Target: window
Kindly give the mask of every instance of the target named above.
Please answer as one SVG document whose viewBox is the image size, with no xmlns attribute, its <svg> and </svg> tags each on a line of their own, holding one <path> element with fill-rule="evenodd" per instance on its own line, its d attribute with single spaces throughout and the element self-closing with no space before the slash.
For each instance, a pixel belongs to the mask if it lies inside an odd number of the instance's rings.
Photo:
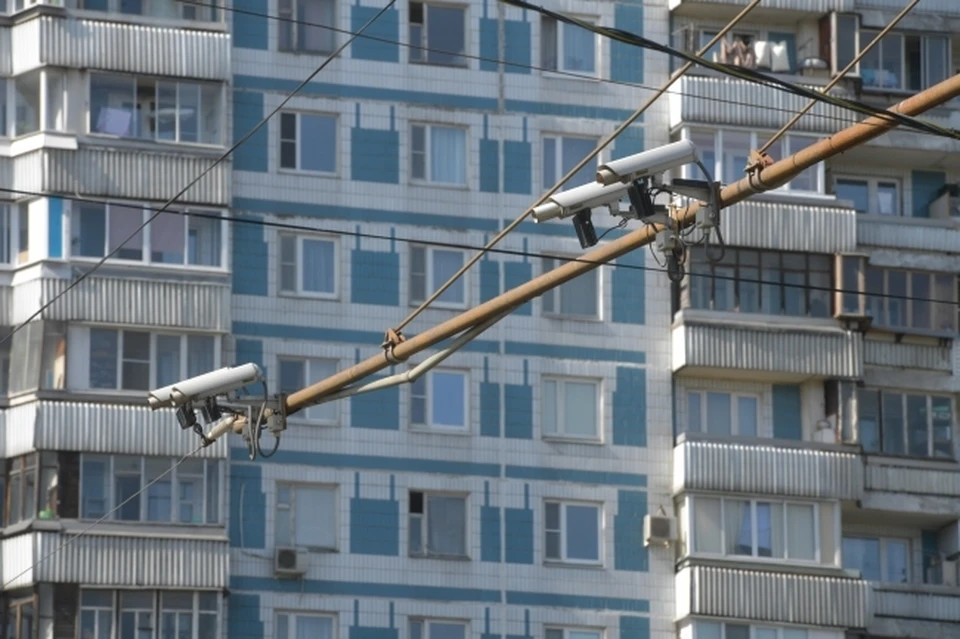
<svg viewBox="0 0 960 639">
<path fill-rule="evenodd" d="M 111 259 L 159 264 L 222 268 L 224 222 L 217 212 L 192 211 L 162 212 L 145 229 L 123 244 L 144 222 L 155 214 L 154 210 L 138 205 L 129 205 L 80 202 L 75 204 L 71 222 L 71 255 L 75 258 L 100 258 L 121 247 Z"/>
<path fill-rule="evenodd" d="M 215 336 L 154 334 L 148 332 L 95 328 L 90 328 L 89 333 L 89 359 L 87 388 L 146 391 L 214 370 L 219 354 Z"/>
<path fill-rule="evenodd" d="M 330 53 L 336 48 L 336 31 L 329 27 L 336 27 L 336 0 L 279 0 L 278 9 L 280 19 L 278 23 L 278 50 L 302 53 Z"/>
<path fill-rule="evenodd" d="M 542 428 L 544 437 L 565 437 L 583 439 L 598 439 L 600 384 L 595 381 L 578 379 L 544 378 L 542 386 Z"/>
<path fill-rule="evenodd" d="M 555 19 L 544 16 L 541 20 L 541 66 L 547 70 L 596 75 L 598 66 L 597 61 L 598 40 L 594 33 L 579 26 L 566 23 L 558 23 Z M 593 20 L 586 20 L 580 19 L 592 24 Z"/>
<path fill-rule="evenodd" d="M 464 67 L 467 66 L 466 54 L 466 10 L 461 7 L 430 3 L 409 2 L 409 42 L 411 46 L 409 50 L 409 59 L 411 63 Z"/>
<path fill-rule="evenodd" d="M 409 495 L 409 517 L 408 548 L 411 555 L 450 557 L 467 557 L 467 539 L 466 498 L 462 496 L 411 491 Z"/>
<path fill-rule="evenodd" d="M 169 458 L 116 455 L 112 456 L 83 454 L 81 461 L 80 519 L 99 519 L 115 508 L 120 507 L 107 518 L 119 521 L 184 524 L 217 524 L 221 521 L 220 508 L 220 466 L 217 460 L 189 459 L 174 467 L 175 461 Z M 139 494 L 151 482 L 155 482 Z"/>
<path fill-rule="evenodd" d="M 38 457 L 35 453 L 12 459 L 7 461 L 7 477 L 6 514 L 4 522 L 7 526 L 35 518 L 37 514 L 38 496 Z"/>
<path fill-rule="evenodd" d="M 168 19 L 180 19 L 194 21 L 220 21 L 219 9 L 216 3 L 210 3 L 210 6 L 199 6 L 176 0 L 80 0 L 78 4 L 83 10 L 117 12 L 129 15 L 138 15 Z"/>
<path fill-rule="evenodd" d="M 338 296 L 338 282 L 339 246 L 336 240 L 319 236 L 303 236 L 281 235 L 279 255 L 280 267 L 279 272 L 280 276 L 279 289 L 283 293 L 330 299 Z"/>
<path fill-rule="evenodd" d="M 411 178 L 416 181 L 463 186 L 467 185 L 466 172 L 466 130 L 460 127 L 416 124 L 411 127 Z"/>
<path fill-rule="evenodd" d="M 843 290 L 840 299 L 844 313 L 871 316 L 873 326 L 907 333 L 916 332 L 954 335 L 957 331 L 957 311 L 958 279 L 954 274 L 904 270 L 876 267 L 868 264 L 864 258 L 857 256 L 844 256 L 841 261 Z"/>
<path fill-rule="evenodd" d="M 409 623 L 409 632 L 408 639 L 467 639 L 467 628 L 466 624 L 461 622 L 421 619 L 411 619 Z"/>
<path fill-rule="evenodd" d="M 788 628 L 756 625 L 752 626 L 740 623 L 706 621 L 697 619 L 693 625 L 694 630 L 693 639 L 808 639 L 808 631 L 804 629 Z"/>
<path fill-rule="evenodd" d="M 413 245 L 410 250 L 410 304 L 419 304 L 449 280 L 463 265 L 465 261 L 463 252 L 459 250 L 419 246 Z M 467 274 L 463 275 L 435 300 L 433 307 L 465 308 L 467 303 Z"/>
<path fill-rule="evenodd" d="M 684 286 L 689 288 L 689 298 L 685 300 L 685 305 L 697 309 L 733 312 L 828 318 L 832 316 L 831 293 L 833 286 L 833 258 L 827 255 L 748 250 L 728 248 L 722 260 L 714 264 L 709 261 L 702 247 L 693 247 L 689 252 L 689 271 Z"/>
<path fill-rule="evenodd" d="M 18 209 L 14 206 L 0 203 L 0 264 L 5 265 L 9 265 L 14 262 L 13 257 L 16 251 L 14 244 L 14 238 L 18 238 L 16 229 L 18 216 L 14 214 Z M 0 91 L 4 90 L 1 84 L 0 86 Z"/>
<path fill-rule="evenodd" d="M 897 216 L 902 215 L 901 195 L 900 181 L 896 179 L 872 178 L 838 176 L 835 180 L 834 191 L 838 199 L 853 202 L 856 213 L 891 216 Z"/>
<path fill-rule="evenodd" d="M 466 431 L 468 426 L 468 375 L 464 372 L 440 369 L 434 369 L 414 381 L 410 387 L 410 421 L 412 426 L 430 428 L 445 431 Z"/>
<path fill-rule="evenodd" d="M 542 138 L 542 185 L 544 189 L 550 189 L 564 176 L 596 148 L 598 140 L 593 138 L 548 135 Z M 563 186 L 564 190 L 595 182 L 598 163 L 598 158 L 594 158 L 568 180 Z"/>
<path fill-rule="evenodd" d="M 309 172 L 337 173 L 337 118 L 331 115 L 285 112 L 280 114 L 280 168 Z"/>
<path fill-rule="evenodd" d="M 909 541 L 905 539 L 896 539 L 844 536 L 842 548 L 844 569 L 859 570 L 863 579 L 870 581 L 890 583 L 910 583 L 909 564 L 910 562 Z"/>
<path fill-rule="evenodd" d="M 275 522 L 275 545 L 279 547 L 298 547 L 329 550 L 337 548 L 337 533 L 338 519 L 337 492 L 334 487 L 298 485 L 294 484 L 278 483 Z"/>
<path fill-rule="evenodd" d="M 544 639 L 602 639 L 603 633 L 599 631 L 576 628 L 545 628 L 544 635 Z"/>
<path fill-rule="evenodd" d="M 583 503 L 548 501 L 545 505 L 544 525 L 545 529 L 545 559 L 549 561 L 569 563 L 598 564 L 601 562 L 602 509 L 599 505 Z"/>
<path fill-rule="evenodd" d="M 220 636 L 219 621 L 219 596 L 216 592 L 163 591 L 159 592 L 139 590 L 121 591 L 90 589 L 83 588 L 80 593 L 79 636 L 83 638 L 115 637 L 122 639 L 213 639 Z"/>
<path fill-rule="evenodd" d="M 542 299 L 543 314 L 575 318 L 599 319 L 599 310 L 600 288 L 599 269 L 594 269 L 543 294 Z M 542 260 L 542 271 L 546 273 L 559 266 L 559 258 L 545 257 Z"/>
<path fill-rule="evenodd" d="M 758 425 L 759 399 L 756 395 L 711 391 L 689 391 L 687 395 L 687 425 L 686 432 L 698 433 L 703 432 L 714 435 L 754 437 L 758 436 Z"/>
<path fill-rule="evenodd" d="M 861 446 L 868 452 L 881 452 L 886 454 L 949 458 L 954 458 L 952 437 L 953 425 L 953 400 L 948 396 L 900 393 L 878 390 L 860 389 L 858 393 L 858 435 Z"/>
<path fill-rule="evenodd" d="M 37 602 L 35 596 L 25 598 L 8 600 L 6 607 L 6 622 L 7 626 L 5 636 L 18 639 L 34 639 L 38 631 L 37 616 Z"/>
<path fill-rule="evenodd" d="M 13 79 L 15 115 L 14 120 L 14 136 L 21 136 L 36 132 L 41 129 L 41 107 L 40 94 L 41 72 L 37 71 L 32 73 L 25 74 Z"/>
<path fill-rule="evenodd" d="M 17 264 L 23 264 L 29 262 L 29 212 L 27 203 L 23 203 L 18 206 L 17 219 Z"/>
<path fill-rule="evenodd" d="M 335 374 L 339 368 L 335 360 L 315 359 L 296 359 L 281 357 L 279 361 L 279 378 L 280 392 L 288 394 L 292 393 L 323 380 Z M 332 401 L 305 409 L 303 414 L 307 420 L 330 424 L 338 423 L 338 402 Z"/>
<path fill-rule="evenodd" d="M 758 148 L 771 136 L 750 131 L 693 129 L 686 131 L 687 136 L 700 150 L 703 163 L 711 174 L 711 178 L 726 183 L 736 182 L 744 176 L 744 170 L 747 165 L 750 151 Z M 824 194 L 825 179 L 823 163 L 819 163 L 804 171 L 787 184 L 777 188 L 772 192 L 782 192 L 808 194 Z M 785 135 L 767 151 L 775 159 L 785 158 L 817 142 L 819 138 L 800 135 Z M 684 177 L 689 178 L 703 179 L 699 169 L 693 165 L 688 165 L 683 168 Z"/>
<path fill-rule="evenodd" d="M 815 506 L 811 504 L 766 500 L 719 498 L 693 497 L 693 546 L 694 552 L 730 556 L 741 556 L 810 561 L 817 560 L 819 551 L 818 536 L 819 524 Z"/>
<path fill-rule="evenodd" d="M 275 634 L 276 639 L 334 639 L 334 617 L 326 615 L 281 613 L 277 615 Z"/>
<path fill-rule="evenodd" d="M 9 135 L 8 126 L 8 121 L 7 112 L 8 108 L 7 101 L 7 80 L 4 78 L 0 78 L 0 137 L 6 137 Z"/>
<path fill-rule="evenodd" d="M 864 55 L 860 63 L 862 80 L 865 87 L 900 90 L 920 91 L 946 79 L 951 73 L 950 46 L 949 37 L 945 35 L 926 35 L 895 33 L 889 33 L 872 49 Z M 873 41 L 880 31 L 861 30 L 860 41 L 865 44 Z"/>
<path fill-rule="evenodd" d="M 133 76 L 92 73 L 90 79 L 89 131 L 93 133 L 146 140 L 217 145 L 222 144 L 223 98 L 221 84 L 178 81 L 167 81 Z"/>
</svg>

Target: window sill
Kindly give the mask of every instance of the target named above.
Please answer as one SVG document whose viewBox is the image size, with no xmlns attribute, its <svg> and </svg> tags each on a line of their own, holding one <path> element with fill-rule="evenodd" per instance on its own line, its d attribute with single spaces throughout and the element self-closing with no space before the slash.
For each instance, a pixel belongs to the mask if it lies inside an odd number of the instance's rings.
<svg viewBox="0 0 960 639">
<path fill-rule="evenodd" d="M 600 446 L 604 445 L 604 441 L 600 438 L 593 438 L 544 434 L 542 438 L 544 442 L 556 444 L 581 444 L 595 446 Z"/>
<path fill-rule="evenodd" d="M 575 315 L 569 315 L 557 313 L 542 312 L 542 316 L 546 319 L 557 321 L 569 321 L 589 323 L 604 323 L 600 316 Z"/>
<path fill-rule="evenodd" d="M 432 309 L 450 311 L 463 311 L 467 309 L 467 303 L 456 303 L 433 301 L 428 308 Z M 425 300 L 416 301 L 412 300 L 407 304 L 411 307 L 416 307 L 423 303 Z"/>
<path fill-rule="evenodd" d="M 410 186 L 417 187 L 424 187 L 434 189 L 441 189 L 451 191 L 470 191 L 470 188 L 468 184 L 460 184 L 440 182 L 433 182 L 426 180 L 415 179 L 411 178 L 410 182 Z"/>
<path fill-rule="evenodd" d="M 897 336 L 908 336 L 924 337 L 942 340 L 954 340 L 958 338 L 957 332 L 952 330 L 948 331 L 938 331 L 927 329 L 904 327 L 894 327 L 875 324 L 871 324 L 869 333 L 880 333 L 891 334 Z"/>
<path fill-rule="evenodd" d="M 902 214 L 892 215 L 887 215 L 871 213 L 862 213 L 857 215 L 857 222 L 875 223 L 879 224 L 886 223 L 893 223 L 906 225 L 939 229 L 953 229 L 960 228 L 960 218 L 956 217 L 946 218 L 925 218 Z"/>
<path fill-rule="evenodd" d="M 438 560 L 443 561 L 451 561 L 468 562 L 472 561 L 469 555 L 450 555 L 434 553 L 417 553 L 411 552 L 407 555 L 412 559 Z"/>
<path fill-rule="evenodd" d="M 59 519 L 40 519 L 35 517 L 11 524 L 2 529 L 2 537 L 6 538 L 34 531 L 61 532 L 64 528 Z"/>
<path fill-rule="evenodd" d="M 567 80 L 593 82 L 600 83 L 602 79 L 599 74 L 595 72 L 591 74 L 577 71 L 560 70 L 542 70 L 542 77 L 552 80 Z"/>
<path fill-rule="evenodd" d="M 473 435 L 468 427 L 458 428 L 449 428 L 435 427 L 420 425 L 410 425 L 409 432 L 414 434 L 437 435 L 446 435 L 460 437 L 468 437 Z"/>
<path fill-rule="evenodd" d="M 958 472 L 958 462 L 955 458 L 937 457 L 921 457 L 902 454 L 895 454 L 878 451 L 869 451 L 863 450 L 867 465 L 876 466 L 892 466 L 910 468 L 922 471 L 935 471 Z"/>
<path fill-rule="evenodd" d="M 296 169 L 285 167 L 277 167 L 277 174 L 286 176 L 302 178 L 316 178 L 339 179 L 340 175 L 339 171 L 328 172 L 326 171 L 314 171 L 303 169 Z"/>
<path fill-rule="evenodd" d="M 726 564 L 737 564 L 747 567 L 772 567 L 775 571 L 785 567 L 797 571 L 803 571 L 810 568 L 838 568 L 827 566 L 815 560 L 794 560 L 781 558 L 738 555 L 721 555 L 700 552 L 688 555 L 687 559 L 698 560 L 704 560 Z M 787 499 L 792 502 L 797 500 Z"/>
<path fill-rule="evenodd" d="M 588 563 L 568 562 L 557 560 L 544 560 L 543 565 L 548 568 L 560 568 L 586 570 L 591 570 L 600 571 L 605 569 L 605 568 L 602 562 L 596 563 Z"/>
<path fill-rule="evenodd" d="M 819 317 L 784 315 L 780 314 L 744 313 L 733 311 L 716 311 L 704 309 L 696 309 L 687 307 L 677 312 L 674 317 L 673 328 L 689 323 L 695 324 L 728 325 L 739 328 L 754 327 L 767 330 L 781 328 L 830 333 L 837 332 L 844 332 L 836 319 Z"/>
<path fill-rule="evenodd" d="M 469 62 L 467 62 L 460 64 L 449 63 L 449 64 L 425 61 L 410 60 L 408 56 L 408 64 L 415 67 L 444 68 L 458 70 L 470 70 Z M 465 57 L 466 53 L 457 54 Z"/>
<path fill-rule="evenodd" d="M 326 294 L 318 293 L 292 292 L 290 291 L 278 291 L 277 296 L 278 298 L 294 300 L 313 301 L 340 301 L 339 293 Z"/>
<path fill-rule="evenodd" d="M 292 417 L 287 420 L 288 425 L 300 426 L 304 427 L 320 429 L 331 429 L 340 428 L 341 426 L 340 421 L 332 422 L 313 420 L 302 418 Z"/>
<path fill-rule="evenodd" d="M 804 575 L 810 575 L 855 580 L 861 579 L 850 574 L 840 566 L 822 564 L 815 562 L 800 562 L 788 563 L 781 561 L 758 558 L 738 557 L 729 557 L 701 554 L 688 554 L 676 562 L 676 570 L 691 566 L 708 566 L 729 569 L 741 569 L 767 573 L 778 573 Z"/>
<path fill-rule="evenodd" d="M 336 50 L 336 47 L 330 50 L 314 50 L 302 49 L 286 48 L 278 46 L 276 50 L 278 53 L 301 56 L 301 55 L 320 56 L 328 56 Z"/>
</svg>

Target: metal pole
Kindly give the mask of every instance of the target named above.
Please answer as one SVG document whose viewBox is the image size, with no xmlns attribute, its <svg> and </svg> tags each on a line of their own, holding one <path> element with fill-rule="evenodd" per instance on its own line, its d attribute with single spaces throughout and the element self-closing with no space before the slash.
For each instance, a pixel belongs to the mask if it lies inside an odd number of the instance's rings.
<svg viewBox="0 0 960 639">
<path fill-rule="evenodd" d="M 572 261 L 541 275 L 474 308 L 408 339 L 381 353 L 287 397 L 287 413 L 292 414 L 315 403 L 320 398 L 434 346 L 514 307 L 527 302 L 560 285 L 651 242 L 662 226 L 647 225 L 582 256 L 582 261 Z M 878 115 L 866 119 L 723 188 L 720 195 L 720 208 L 731 206 L 754 194 L 780 186 L 811 166 L 882 135 L 897 126 L 898 121 Z M 960 95 L 960 73 L 889 108 L 888 112 L 911 116 L 919 115 Z M 691 226 L 701 205 L 695 202 L 677 214 L 677 222 L 682 227 Z"/>
</svg>

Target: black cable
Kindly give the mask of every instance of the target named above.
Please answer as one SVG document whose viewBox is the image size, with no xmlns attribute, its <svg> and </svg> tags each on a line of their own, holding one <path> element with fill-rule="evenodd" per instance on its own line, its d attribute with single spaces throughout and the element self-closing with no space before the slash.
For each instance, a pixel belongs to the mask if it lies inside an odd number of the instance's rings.
<svg viewBox="0 0 960 639">
<path fill-rule="evenodd" d="M 403 243 L 479 252 L 484 247 L 461 242 L 448 242 L 400 237 L 382 234 L 357 231 L 347 231 L 280 222 L 211 213 L 171 210 L 168 214 L 187 215 L 197 217 L 265 227 L 363 239 L 385 240 Z M 888 294 L 802 284 L 783 283 L 775 281 L 696 273 L 687 273 L 691 277 L 707 277 L 717 280 L 773 285 L 790 288 L 846 294 L 853 294 L 880 298 L 946 304 L 960 305 L 960 301 L 956 301 Z M 570 257 L 564 254 L 542 253 L 494 247 L 487 249 L 487 253 L 530 258 L 545 258 L 632 270 L 647 271 L 666 274 L 666 269 L 637 265 L 595 261 L 580 257 Z M 73 196 L 57 196 L 64 200 L 110 205 L 110 201 Z M 0 187 L 0 191 L 49 198 L 49 194 Z M 757 251 L 780 252 L 773 249 L 748 249 Z M 615 229 L 615 227 L 606 230 L 605 234 Z M 147 211 L 155 210 L 144 205 Z"/>
</svg>

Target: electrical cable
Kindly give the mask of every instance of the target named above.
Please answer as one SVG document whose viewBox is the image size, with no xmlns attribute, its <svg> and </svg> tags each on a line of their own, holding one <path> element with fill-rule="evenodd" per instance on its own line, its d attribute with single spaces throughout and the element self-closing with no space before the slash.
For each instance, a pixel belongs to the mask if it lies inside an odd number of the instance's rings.
<svg viewBox="0 0 960 639">
<path fill-rule="evenodd" d="M 212 213 L 171 210 L 167 213 L 217 220 L 225 220 L 234 224 L 246 224 L 282 230 L 339 236 L 349 238 L 392 241 L 409 244 L 468 251 L 483 249 L 478 245 L 461 242 L 449 242 L 392 236 L 385 234 L 307 226 L 300 224 L 254 219 L 233 215 L 223 215 Z M 827 292 L 899 300 L 955 305 L 960 306 L 960 301 L 956 301 L 934 298 L 878 293 L 804 284 L 795 284 L 768 280 L 706 274 L 689 272 L 688 277 L 704 277 L 717 280 L 780 286 L 785 288 Z M 580 262 L 609 267 L 667 274 L 667 269 L 639 265 L 602 262 L 555 253 L 544 253 L 502 248 L 490 248 L 488 253 L 517 257 L 562 260 L 566 262 Z M 66 200 L 108 205 L 112 202 L 80 197 L 56 196 Z M 48 198 L 46 194 L 0 187 L 0 191 Z M 729 247 L 744 250 L 811 254 L 807 252 L 785 251 L 747 247 Z M 604 235 L 616 230 L 616 225 L 605 230 Z M 144 207 L 148 211 L 155 209 Z"/>
<path fill-rule="evenodd" d="M 5 590 L 19 579 L 49 559 L 108 519 L 125 505 L 138 498 L 152 486 L 171 473 L 185 461 L 195 455 L 203 449 L 202 445 L 182 457 L 169 468 L 141 488 L 133 494 L 118 504 L 95 521 L 84 528 L 68 537 L 51 551 L 43 556 L 30 566 L 13 577 L 3 584 L 2 589 Z"/>
<path fill-rule="evenodd" d="M 359 38 L 421 51 L 441 53 L 458 57 L 536 71 L 544 71 L 557 75 L 583 80 L 584 74 L 559 70 L 487 56 L 447 51 L 442 49 L 419 46 L 375 35 L 361 34 Z M 356 36 L 355 32 L 337 27 L 293 18 L 231 7 L 221 7 L 213 3 L 196 0 L 177 0 L 184 4 L 215 8 L 228 12 L 298 25 L 318 28 L 346 35 Z M 807 97 L 812 101 L 829 103 L 846 109 L 845 104 L 836 104 L 826 95 L 814 90 L 760 73 L 764 80 L 768 78 L 777 85 L 769 88 Z M 695 64 L 706 66 L 723 74 L 751 81 L 731 72 L 743 68 L 711 62 L 702 57 L 696 59 Z M 607 78 L 589 77 L 589 81 L 654 91 L 658 91 L 659 87 Z M 711 102 L 744 106 L 742 101 L 697 95 L 674 90 L 665 93 Z M 847 103 L 859 105 L 854 111 L 863 114 L 865 108 L 869 114 L 883 117 L 892 115 L 887 110 L 852 100 L 843 100 Z M 960 139 L 960 130 L 942 128 L 938 131 L 932 131 L 924 127 L 914 131 L 919 134 Z M 824 114 L 807 114 L 808 118 L 832 121 L 848 126 L 852 120 Z M 797 110 L 771 106 L 763 107 L 765 111 L 781 112 L 796 116 Z M 691 54 L 671 49 L 678 56 L 696 57 Z M 797 88 L 800 93 L 786 87 Z M 508 0 L 501 0 L 508 4 L 513 4 Z"/>
<path fill-rule="evenodd" d="M 143 231 L 147 226 L 211 171 L 225 160 L 268 122 L 270 118 L 280 111 L 288 102 L 328 65 L 354 40 L 356 36 L 347 40 L 332 53 L 305 79 L 289 94 L 283 99 L 279 105 L 263 118 L 249 131 L 224 152 L 209 166 L 193 179 L 132 233 L 101 258 L 99 262 L 72 281 L 61 291 L 56 294 L 25 321 L 14 327 L 10 333 L 0 340 L 1 346 L 16 333 L 80 283 Z M 394 4 L 397 0 L 388 0 L 387 4 L 361 27 L 358 33 L 361 33 L 374 22 Z"/>
</svg>

